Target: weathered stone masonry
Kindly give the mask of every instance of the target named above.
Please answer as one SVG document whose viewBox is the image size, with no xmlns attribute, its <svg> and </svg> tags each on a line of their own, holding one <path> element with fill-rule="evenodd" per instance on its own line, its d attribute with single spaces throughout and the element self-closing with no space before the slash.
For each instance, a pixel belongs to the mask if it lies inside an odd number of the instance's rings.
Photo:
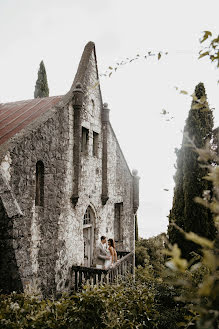
<svg viewBox="0 0 219 329">
<path fill-rule="evenodd" d="M 95 266 L 95 249 L 101 235 L 105 234 L 108 238 L 118 236 L 117 250 L 134 251 L 134 215 L 138 207 L 138 180 L 130 172 L 110 123 L 108 108 L 103 104 L 99 84 L 95 50 L 93 43 L 89 43 L 85 48 L 74 82 L 70 91 L 45 113 L 39 116 L 0 146 L 0 187 L 0 288 L 7 292 L 14 290 L 22 291 L 28 283 L 32 284 L 35 279 L 44 295 L 49 295 L 69 290 L 69 285 L 72 265 L 80 265 Z M 44 170 L 43 189 L 43 205 L 36 205 L 36 165 L 41 160 Z M 85 142 L 86 152 L 82 150 Z M 120 211 L 115 217 L 117 207 Z M 83 128 L 86 133 L 82 136 Z M 120 232 L 114 232 L 118 228 Z"/>
</svg>

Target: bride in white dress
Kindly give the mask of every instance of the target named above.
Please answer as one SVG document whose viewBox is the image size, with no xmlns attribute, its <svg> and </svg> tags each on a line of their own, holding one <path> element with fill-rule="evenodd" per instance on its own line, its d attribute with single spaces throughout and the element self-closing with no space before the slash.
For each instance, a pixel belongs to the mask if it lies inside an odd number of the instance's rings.
<svg viewBox="0 0 219 329">
<path fill-rule="evenodd" d="M 117 260 L 117 255 L 115 247 L 115 243 L 113 239 L 108 239 L 108 246 L 107 253 L 110 258 L 109 260 L 106 260 L 105 265 L 105 269 L 106 269 L 112 266 Z"/>
</svg>

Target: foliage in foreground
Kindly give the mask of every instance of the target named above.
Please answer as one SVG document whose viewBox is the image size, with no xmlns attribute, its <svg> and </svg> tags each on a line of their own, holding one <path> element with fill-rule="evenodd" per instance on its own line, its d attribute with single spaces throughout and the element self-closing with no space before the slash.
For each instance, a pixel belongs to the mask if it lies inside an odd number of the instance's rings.
<svg viewBox="0 0 219 329">
<path fill-rule="evenodd" d="M 130 280 L 124 284 L 122 282 L 118 285 L 96 287 L 91 290 L 89 286 L 80 293 L 70 296 L 64 296 L 58 300 L 42 300 L 36 296 L 30 296 L 23 294 L 19 295 L 14 293 L 8 296 L 1 296 L 0 307 L 0 328 L 82 328 L 86 329 L 97 328 L 146 328 L 173 329 L 177 328 L 177 323 L 184 319 L 184 315 L 189 314 L 183 302 L 175 301 L 175 297 L 180 296 L 181 289 L 175 289 L 162 281 L 162 279 L 153 279 L 149 271 L 140 267 L 136 272 L 136 281 Z"/>
<path fill-rule="evenodd" d="M 80 293 L 69 296 L 64 296 L 57 300 L 46 299 L 41 299 L 37 296 L 25 294 L 13 294 L 6 296 L 0 296 L 0 328 L 7 328 L 88 328 L 119 328 L 123 329 L 128 328 L 172 329 L 181 328 L 217 328 L 213 326 L 206 327 L 204 326 L 195 326 L 195 323 L 201 319 L 199 312 L 197 308 L 201 300 L 200 309 L 203 308 L 207 315 L 211 315 L 211 322 L 215 321 L 217 314 L 215 308 L 212 314 L 212 304 L 216 301 L 215 296 L 217 290 L 214 291 L 214 298 L 206 296 L 206 290 L 204 296 L 199 295 L 199 289 L 203 289 L 203 284 L 210 274 L 208 266 L 203 265 L 199 266 L 195 266 L 190 270 L 183 268 L 184 261 L 179 256 L 177 247 L 170 252 L 173 257 L 169 262 L 168 266 L 172 267 L 165 270 L 160 266 L 160 277 L 154 278 L 154 271 L 153 267 L 137 268 L 135 278 L 135 282 L 130 278 L 128 282 L 110 286 L 102 286 L 92 289 L 88 286 Z M 157 267 L 156 272 L 158 276 L 159 269 Z"/>
<path fill-rule="evenodd" d="M 200 50 L 199 55 L 200 55 L 199 58 L 207 57 L 211 62 L 216 63 L 216 67 L 219 68 L 219 35 L 215 36 L 215 37 L 213 36 L 211 31 L 204 31 L 204 33 L 200 40 L 200 44 L 205 43 L 205 46 Z M 207 43 L 207 47 L 206 45 Z"/>
<path fill-rule="evenodd" d="M 197 261 L 193 265 L 181 258 L 179 247 L 175 245 L 166 252 L 168 256 L 162 253 L 164 235 L 146 240 L 140 240 L 141 245 L 146 251 L 147 257 L 143 267 L 139 266 L 136 270 L 135 281 L 131 278 L 125 283 L 121 281 L 118 285 L 106 285 L 93 288 L 86 286 L 82 292 L 69 296 L 63 296 L 57 300 L 47 299 L 42 299 L 37 295 L 27 293 L 18 295 L 14 293 L 6 296 L 0 296 L 0 328 L 63 328 L 89 329 L 96 328 L 116 328 L 120 329 L 133 328 L 166 329 L 186 328 L 195 329 L 215 329 L 218 325 L 219 313 L 217 309 L 219 292 L 219 283 L 217 271 L 218 263 L 218 256 L 213 253 L 214 244 L 210 241 L 201 239 L 195 235 L 188 234 L 187 238 L 194 239 L 202 245 L 204 256 Z"/>
<path fill-rule="evenodd" d="M 146 267 L 154 277 L 161 277 L 166 268 L 165 263 L 167 257 L 164 255 L 163 251 L 166 241 L 167 243 L 167 238 L 165 233 L 162 233 L 154 237 L 152 237 L 148 239 L 144 239 L 140 238 L 136 243 L 135 250 L 135 261 L 136 267 L 140 266 L 145 268 Z"/>
<path fill-rule="evenodd" d="M 168 245 L 164 255 L 162 251 L 166 238 L 165 234 L 146 240 L 137 241 L 136 254 L 136 261 L 139 256 L 137 250 L 145 251 L 142 257 L 143 267 L 139 266 L 136 271 L 135 282 L 131 279 L 117 285 L 96 287 L 92 289 L 88 286 L 80 293 L 69 296 L 64 296 L 57 300 L 41 299 L 37 296 L 25 294 L 20 295 L 14 294 L 7 296 L 0 296 L 0 328 L 63 328 L 89 329 L 96 328 L 113 328 L 123 329 L 130 328 L 171 329 L 181 328 L 188 329 L 218 329 L 219 325 L 219 277 L 218 273 L 219 265 L 219 237 L 214 242 L 199 236 L 192 232 L 185 232 L 181 230 L 186 239 L 198 244 L 202 250 L 201 255 L 193 253 L 193 259 L 189 261 L 181 257 L 181 252 L 177 245 Z M 211 210 L 215 215 L 215 222 L 218 223 L 219 213 L 219 167 L 207 165 L 210 173 L 205 177 L 213 183 L 214 197 L 209 201 L 198 197 L 197 201 Z M 213 158 L 211 151 L 205 150 L 205 159 L 209 164 L 209 156 Z M 197 149 L 200 159 L 204 157 L 202 150 Z M 214 159 L 216 164 L 219 159 Z"/>
<path fill-rule="evenodd" d="M 190 307 L 194 314 L 190 321 L 190 325 L 198 329 L 219 329 L 219 264 L 219 234 L 218 230 L 214 241 L 209 240 L 204 237 L 201 237 L 193 232 L 186 232 L 178 227 L 180 233 L 184 235 L 186 240 L 188 240 L 200 246 L 201 251 L 201 255 L 193 253 L 193 258 L 189 262 L 185 259 L 181 259 L 181 251 L 176 244 L 170 248 L 171 250 L 166 253 L 173 258 L 169 262 L 165 263 L 176 272 L 181 273 L 184 277 L 188 272 L 188 276 L 179 281 L 178 280 L 178 285 L 185 288 L 185 292 L 181 295 L 180 300 L 186 302 Z M 202 197 L 196 197 L 194 201 L 202 205 L 214 214 L 214 220 L 217 230 L 219 226 L 219 165 L 215 165 L 219 163 L 219 156 L 214 152 L 210 143 L 207 143 L 204 150 L 195 146 L 193 146 L 198 155 L 198 159 L 208 171 L 204 179 L 212 183 L 212 198 L 206 198 L 204 192 Z M 195 284 L 192 279 L 194 278 L 194 273 L 196 270 L 201 276 L 195 276 L 199 281 Z"/>
</svg>

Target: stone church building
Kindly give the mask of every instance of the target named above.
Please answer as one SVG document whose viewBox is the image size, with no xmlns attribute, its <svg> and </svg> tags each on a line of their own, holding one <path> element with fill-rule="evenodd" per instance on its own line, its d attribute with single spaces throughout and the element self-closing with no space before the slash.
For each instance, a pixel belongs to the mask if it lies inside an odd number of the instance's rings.
<svg viewBox="0 0 219 329">
<path fill-rule="evenodd" d="M 28 100 L 4 104 L 0 104 L 0 288 L 3 292 L 22 291 L 26 285 L 37 280 L 42 290 L 49 294 L 63 291 L 66 287 L 72 265 L 95 267 L 96 248 L 102 234 L 115 239 L 117 251 L 134 251 L 135 223 L 134 219 L 138 206 L 138 186 L 139 178 L 136 171 L 130 172 L 127 164 L 109 120 L 109 110 L 107 104 L 103 104 L 99 82 L 95 46 L 90 41 L 85 47 L 72 87 L 66 95 Z"/>
</svg>

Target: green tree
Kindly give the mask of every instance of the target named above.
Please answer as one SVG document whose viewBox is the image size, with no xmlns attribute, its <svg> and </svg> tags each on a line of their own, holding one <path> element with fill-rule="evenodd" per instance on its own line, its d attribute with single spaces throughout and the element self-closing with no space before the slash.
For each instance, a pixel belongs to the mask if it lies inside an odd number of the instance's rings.
<svg viewBox="0 0 219 329">
<path fill-rule="evenodd" d="M 36 82 L 34 94 L 34 98 L 39 98 L 48 97 L 49 95 L 49 90 L 48 86 L 47 77 L 45 66 L 43 60 L 42 62 L 41 60 L 40 65 L 38 72 L 38 77 Z"/>
<path fill-rule="evenodd" d="M 198 158 L 199 156 L 194 146 L 199 149 L 205 148 L 206 142 L 212 138 L 213 118 L 212 110 L 209 108 L 203 83 L 199 83 L 196 87 L 193 96 L 192 106 L 191 106 L 184 130 L 184 135 L 181 149 L 177 153 L 177 169 L 175 177 L 175 186 L 172 210 L 170 211 L 168 233 L 171 244 L 177 243 L 181 250 L 183 257 L 188 259 L 191 257 L 190 252 L 194 251 L 198 251 L 199 247 L 197 244 L 184 238 L 184 234 L 179 231 L 173 224 L 174 223 L 186 232 L 194 232 L 203 237 L 214 240 L 216 232 L 212 214 L 208 209 L 193 200 L 197 197 L 202 197 L 204 192 L 205 197 L 209 198 L 211 194 L 211 188 L 210 183 L 203 178 L 207 173 L 207 168 L 200 165 Z"/>
</svg>

